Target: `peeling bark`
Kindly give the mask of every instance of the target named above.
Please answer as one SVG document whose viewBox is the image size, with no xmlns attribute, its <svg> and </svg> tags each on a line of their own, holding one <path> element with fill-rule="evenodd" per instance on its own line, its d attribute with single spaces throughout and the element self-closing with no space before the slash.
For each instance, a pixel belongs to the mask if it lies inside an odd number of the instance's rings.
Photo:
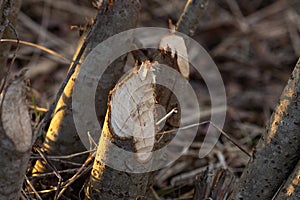
<svg viewBox="0 0 300 200">
<path fill-rule="evenodd" d="M 30 156 L 33 140 L 32 135 L 31 122 L 27 106 L 25 103 L 25 89 L 23 80 L 18 78 L 10 84 L 5 92 L 2 106 L 1 115 L 0 138 L 0 200 L 15 200 L 19 198 L 22 185 Z"/>
<path fill-rule="evenodd" d="M 251 159 L 243 173 L 230 198 L 231 199 L 255 200 L 256 199 L 270 199 L 274 196 L 276 192 L 288 177 L 296 165 L 300 158 L 300 107 L 300 60 L 298 60 L 293 72 L 280 98 L 280 101 L 275 110 L 271 118 L 267 129 L 261 138 Z"/>
<path fill-rule="evenodd" d="M 78 65 L 76 70 L 66 87 L 62 97 L 61 97 L 55 110 L 55 113 L 47 133 L 45 141 L 42 148 L 48 155 L 66 155 L 78 152 L 84 151 L 85 149 L 77 133 L 74 123 L 72 109 L 72 92 L 79 67 Z M 139 14 L 140 6 L 139 0 L 119 0 L 112 2 L 103 1 L 94 23 L 90 37 L 88 38 L 89 42 L 85 52 L 85 56 L 87 56 L 91 50 L 104 40 L 116 34 L 129 29 L 134 28 L 137 24 Z M 95 99 L 95 105 L 98 119 L 102 127 L 107 107 L 107 97 L 109 92 L 114 86 L 120 77 L 121 77 L 126 60 L 126 54 L 112 63 L 105 72 L 99 81 Z M 39 160 L 35 167 L 35 172 L 42 172 L 46 170 L 45 166 Z M 76 161 L 83 162 L 85 157 L 81 157 Z M 62 166 L 57 166 L 58 168 L 62 168 Z M 81 45 L 77 47 L 80 49 Z"/>
</svg>

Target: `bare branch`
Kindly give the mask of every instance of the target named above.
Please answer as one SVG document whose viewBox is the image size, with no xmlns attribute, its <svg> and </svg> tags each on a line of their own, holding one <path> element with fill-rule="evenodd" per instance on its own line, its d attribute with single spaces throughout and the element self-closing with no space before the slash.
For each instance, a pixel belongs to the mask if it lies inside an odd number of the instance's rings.
<svg viewBox="0 0 300 200">
<path fill-rule="evenodd" d="M 184 11 L 181 16 L 176 25 L 177 27 L 177 31 L 181 32 L 188 35 L 193 35 L 199 23 L 200 19 L 204 13 L 208 3 L 208 0 L 188 0 L 188 1 L 185 7 Z"/>
<path fill-rule="evenodd" d="M 229 199 L 242 199 L 246 200 L 271 199 L 276 192 L 287 178 L 296 165 L 300 158 L 300 110 L 298 106 L 300 105 L 300 100 L 299 96 L 300 92 L 300 58 L 281 96 L 280 101 L 273 114 L 270 120 L 267 130 L 262 136 L 251 159 L 243 173 L 239 182 L 235 188 L 233 193 Z"/>
</svg>

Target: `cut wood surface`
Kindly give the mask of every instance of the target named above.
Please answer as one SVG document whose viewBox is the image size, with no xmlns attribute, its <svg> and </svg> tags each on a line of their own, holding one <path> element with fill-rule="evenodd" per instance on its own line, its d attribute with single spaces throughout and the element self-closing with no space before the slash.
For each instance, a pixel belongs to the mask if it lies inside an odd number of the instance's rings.
<svg viewBox="0 0 300 200">
<path fill-rule="evenodd" d="M 139 71 L 135 71 L 130 74 L 113 89 L 110 95 L 108 109 L 105 122 L 99 143 L 97 152 L 94 163 L 90 180 L 86 188 L 86 199 L 133 199 L 140 198 L 144 199 L 148 188 L 151 174 L 149 173 L 135 173 L 138 166 L 145 167 L 146 171 L 151 170 L 151 163 L 152 151 L 154 146 L 155 128 L 155 123 L 154 119 L 155 113 L 155 87 L 154 89 L 155 78 L 153 72 L 154 68 L 151 63 L 144 63 Z"/>
</svg>

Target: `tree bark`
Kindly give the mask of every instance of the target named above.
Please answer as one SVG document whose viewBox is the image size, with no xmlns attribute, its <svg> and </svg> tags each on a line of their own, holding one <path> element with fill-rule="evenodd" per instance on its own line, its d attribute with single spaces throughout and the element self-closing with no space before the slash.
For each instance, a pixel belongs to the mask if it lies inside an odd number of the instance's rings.
<svg viewBox="0 0 300 200">
<path fill-rule="evenodd" d="M 288 82 L 281 96 L 280 101 L 275 110 L 271 118 L 266 131 L 262 136 L 251 159 L 243 173 L 230 198 L 231 199 L 242 199 L 246 200 L 265 199 L 272 199 L 276 192 L 288 177 L 296 165 L 300 158 L 300 107 L 300 61 L 299 59 Z"/>
<path fill-rule="evenodd" d="M 67 155 L 78 152 L 84 151 L 85 149 L 77 133 L 74 123 L 72 109 L 72 93 L 75 82 L 76 76 L 80 66 L 78 64 L 76 71 L 68 83 L 61 98 L 58 103 L 55 110 L 55 114 L 52 120 L 49 128 L 47 132 L 45 141 L 42 148 L 48 155 Z M 118 0 L 114 1 L 103 1 L 94 24 L 91 29 L 91 34 L 89 38 L 89 42 L 82 60 L 89 54 L 93 48 L 106 39 L 116 34 L 129 29 L 134 28 L 137 24 L 139 14 L 140 6 L 139 0 L 129 1 L 131 0 Z M 97 88 L 95 105 L 97 112 L 97 117 L 102 127 L 107 107 L 107 97 L 109 92 L 114 86 L 123 73 L 123 68 L 126 61 L 126 54 L 112 63 L 102 76 Z M 35 166 L 34 172 L 42 172 L 46 170 L 45 166 L 39 160 Z M 79 157 L 77 161 L 82 162 L 84 161 L 85 157 Z M 84 40 L 83 37 L 81 44 L 79 44 L 77 54 Z M 62 166 L 57 166 L 58 168 L 62 168 Z M 76 53 L 74 57 L 76 59 Z"/>
<path fill-rule="evenodd" d="M 15 25 L 17 21 L 17 17 L 21 4 L 22 0 L 2 0 L 4 1 L 0 1 L 0 39 L 8 39 L 15 38 L 16 36 L 13 29 L 15 29 Z M 0 81 L 3 77 L 5 72 L 5 68 L 7 64 L 7 62 L 9 51 L 11 47 L 11 43 L 3 42 L 5 43 L 0 43 Z"/>
<path fill-rule="evenodd" d="M 21 189 L 31 152 L 31 149 L 33 142 L 31 123 L 27 105 L 25 103 L 25 90 L 24 83 L 22 78 L 16 78 L 8 87 L 4 94 L 1 113 L 0 140 L 0 200 L 15 200 L 19 199 Z"/>
<path fill-rule="evenodd" d="M 188 35 L 193 35 L 199 23 L 200 19 L 204 13 L 204 12 L 206 9 L 208 2 L 208 0 L 189 0 L 186 5 L 184 11 L 180 17 L 180 18 L 177 23 L 177 31 L 181 32 Z"/>
<path fill-rule="evenodd" d="M 299 160 L 296 167 L 295 167 L 293 171 L 290 175 L 288 179 L 280 191 L 278 196 L 274 199 L 277 200 L 296 200 L 300 199 L 300 160 Z"/>
</svg>

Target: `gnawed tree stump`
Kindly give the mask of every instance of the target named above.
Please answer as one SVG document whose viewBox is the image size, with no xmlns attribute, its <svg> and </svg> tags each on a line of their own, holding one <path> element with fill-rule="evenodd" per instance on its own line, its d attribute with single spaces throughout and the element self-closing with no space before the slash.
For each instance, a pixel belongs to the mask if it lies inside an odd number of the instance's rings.
<svg viewBox="0 0 300 200">
<path fill-rule="evenodd" d="M 151 152 L 153 148 L 155 140 L 155 90 L 154 86 L 155 78 L 153 71 L 152 63 L 146 63 L 142 65 L 140 70 L 132 73 L 116 86 L 110 95 L 109 100 L 108 109 L 95 160 L 93 167 L 90 181 L 86 189 L 86 193 L 87 199 L 129 199 L 144 198 L 150 181 L 149 177 L 150 173 L 135 174 L 136 166 L 135 162 L 140 163 L 149 168 L 147 171 L 151 170 Z M 110 168 L 108 163 L 115 163 L 115 167 L 120 168 L 117 170 Z M 132 171 L 133 174 L 129 174 L 127 170 Z"/>
<path fill-rule="evenodd" d="M 157 135 L 157 131 L 161 129 L 165 131 L 180 127 L 180 106 L 177 99 L 170 89 L 164 87 L 156 82 L 159 78 L 162 68 L 160 64 L 164 64 L 178 72 L 177 54 L 172 55 L 164 50 L 160 50 L 153 54 L 154 64 L 147 61 L 142 64 L 139 70 L 135 70 L 120 82 L 111 92 L 109 98 L 108 110 L 99 143 L 97 152 L 90 179 L 85 188 L 87 199 L 145 199 L 147 194 L 148 187 L 152 183 L 154 171 L 157 163 L 164 159 L 162 154 L 160 158 L 153 156 L 154 151 L 163 147 L 172 139 L 173 134 Z M 168 112 L 175 108 L 179 111 L 175 114 L 164 121 L 163 125 L 156 124 L 164 116 L 159 116 L 156 104 L 158 104 L 163 107 Z M 175 85 L 176 81 L 179 78 L 168 73 L 164 78 Z M 189 73 L 189 68 L 184 70 Z"/>
<path fill-rule="evenodd" d="M 2 95 L 4 99 L 2 100 L 0 134 L 0 200 L 14 200 L 19 199 L 22 186 L 30 155 L 33 142 L 33 138 L 30 118 L 27 105 L 25 103 L 25 89 L 23 79 L 17 78 L 16 80 L 12 81 Z"/>
</svg>

